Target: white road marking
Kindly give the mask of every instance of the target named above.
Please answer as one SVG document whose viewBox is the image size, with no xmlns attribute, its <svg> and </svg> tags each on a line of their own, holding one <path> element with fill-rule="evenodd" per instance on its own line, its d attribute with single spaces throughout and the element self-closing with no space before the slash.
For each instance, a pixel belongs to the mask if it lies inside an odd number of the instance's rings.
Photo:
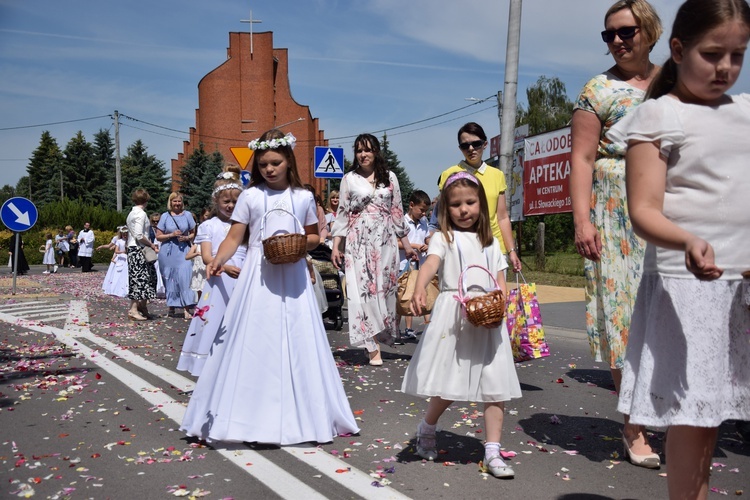
<svg viewBox="0 0 750 500">
<path fill-rule="evenodd" d="M 12 315 L 19 318 L 44 322 L 56 321 L 66 319 L 69 308 L 67 302 L 51 301 L 25 301 L 11 304 L 0 305 L 0 312 Z"/>
<path fill-rule="evenodd" d="M 83 339 L 101 347 L 164 381 L 179 391 L 191 391 L 195 384 L 192 380 L 150 361 L 146 360 L 126 349 L 93 334 L 88 327 L 89 318 L 86 301 L 73 300 L 67 313 L 65 329 L 25 321 L 0 310 L 0 320 L 53 336 L 122 382 L 177 424 L 181 423 L 186 409 L 185 405 L 172 399 L 161 389 L 152 385 L 137 375 L 75 339 Z M 410 498 L 389 487 L 376 488 L 371 485 L 374 479 L 364 472 L 312 445 L 283 446 L 281 449 L 363 498 L 375 500 L 388 499 L 402 500 Z M 241 444 L 227 444 L 223 446 L 213 445 L 214 449 L 228 460 L 284 498 L 295 499 L 301 498 L 326 499 L 325 495 L 318 492 L 261 455 Z M 348 469 L 347 474 L 336 473 L 336 469 Z"/>
</svg>

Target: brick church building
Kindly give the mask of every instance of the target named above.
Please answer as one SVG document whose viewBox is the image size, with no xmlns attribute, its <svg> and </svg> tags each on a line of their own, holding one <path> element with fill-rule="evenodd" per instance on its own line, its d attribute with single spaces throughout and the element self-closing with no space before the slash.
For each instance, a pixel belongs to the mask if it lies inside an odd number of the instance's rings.
<svg viewBox="0 0 750 500">
<path fill-rule="evenodd" d="M 326 180 L 314 178 L 314 147 L 328 145 L 317 119 L 313 117 L 308 106 L 297 103 L 292 96 L 288 74 L 288 49 L 273 48 L 273 32 L 250 33 L 242 32 L 230 32 L 227 60 L 203 77 L 198 85 L 198 107 L 195 113 L 195 126 L 190 128 L 190 139 L 183 142 L 183 152 L 171 161 L 172 179 L 172 190 L 179 189 L 180 171 L 186 160 L 202 142 L 207 154 L 219 150 L 227 163 L 238 163 L 229 148 L 246 148 L 249 141 L 257 138 L 265 131 L 275 127 L 285 132 L 290 132 L 298 139 L 294 150 L 300 176 L 303 183 L 312 184 L 320 195 L 323 191 Z"/>
</svg>

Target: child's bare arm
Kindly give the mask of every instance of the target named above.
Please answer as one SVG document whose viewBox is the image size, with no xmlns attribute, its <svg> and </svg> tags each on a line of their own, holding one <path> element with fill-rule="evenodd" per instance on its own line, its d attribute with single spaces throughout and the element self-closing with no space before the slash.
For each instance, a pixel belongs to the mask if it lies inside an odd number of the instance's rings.
<svg viewBox="0 0 750 500">
<path fill-rule="evenodd" d="M 420 268 L 414 292 L 412 296 L 411 307 L 410 307 L 412 315 L 419 317 L 426 306 L 426 301 L 427 297 L 426 290 L 427 285 L 436 273 L 440 264 L 440 258 L 434 254 L 428 256 Z"/>
</svg>

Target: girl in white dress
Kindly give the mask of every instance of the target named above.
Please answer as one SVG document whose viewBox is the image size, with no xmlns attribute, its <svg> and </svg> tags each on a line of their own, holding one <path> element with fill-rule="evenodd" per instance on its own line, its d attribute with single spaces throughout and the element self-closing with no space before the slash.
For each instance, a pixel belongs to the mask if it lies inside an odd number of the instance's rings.
<svg viewBox="0 0 750 500">
<path fill-rule="evenodd" d="M 46 241 L 45 246 L 45 250 L 43 258 L 43 264 L 45 264 L 47 269 L 41 274 L 51 274 L 53 271 L 53 267 L 55 264 L 55 250 L 51 232 L 45 235 Z"/>
<path fill-rule="evenodd" d="M 128 294 L 128 276 L 127 253 L 127 247 L 128 231 L 126 225 L 119 228 L 118 238 L 115 242 L 114 252 L 111 261 L 105 280 L 103 288 L 106 294 L 118 297 L 126 297 Z"/>
<path fill-rule="evenodd" d="M 192 261 L 192 274 L 190 287 L 196 294 L 197 300 L 200 301 L 202 293 L 206 280 L 205 262 L 201 257 L 202 247 L 196 240 L 184 258 Z M 213 213 L 212 208 L 205 208 L 201 211 L 198 226 L 198 227 L 212 217 Z M 197 227 L 196 229 L 196 238 L 197 236 Z"/>
<path fill-rule="evenodd" d="M 432 235 L 426 260 L 419 270 L 417 283 L 412 300 L 412 313 L 420 316 L 426 304 L 426 287 L 437 271 L 441 290 L 433 308 L 433 316 L 407 368 L 402 385 L 402 393 L 431 398 L 424 418 L 417 427 L 417 452 L 422 458 L 433 460 L 437 457 L 436 428 L 439 417 L 455 401 L 484 402 L 486 435 L 484 466 L 496 477 L 511 478 L 515 471 L 500 458 L 500 442 L 504 412 L 504 402 L 521 396 L 520 386 L 515 369 L 509 338 L 504 321 L 487 327 L 476 327 L 462 317 L 461 306 L 456 299 L 459 275 L 468 265 L 479 265 L 486 268 L 496 278 L 506 298 L 506 287 L 503 270 L 508 267 L 498 242 L 492 234 L 486 197 L 478 179 L 464 171 L 451 175 L 446 181 L 438 202 L 440 231 Z M 485 291 L 471 291 L 469 284 L 489 290 L 494 284 L 486 272 L 473 268 L 464 274 L 464 284 L 471 296 Z"/>
<path fill-rule="evenodd" d="M 112 251 L 113 253 L 110 263 L 102 283 L 102 289 L 105 294 L 109 294 L 111 281 L 113 277 L 115 265 L 115 254 L 117 241 L 120 237 L 120 232 L 123 228 L 123 226 L 117 226 L 115 233 L 110 242 L 106 244 L 100 245 L 95 249 L 98 250 L 106 249 Z"/>
<path fill-rule="evenodd" d="M 200 375 L 215 338 L 221 327 L 227 304 L 234 288 L 247 252 L 247 246 L 242 244 L 224 266 L 224 272 L 219 276 L 212 276 L 206 280 L 185 339 L 177 366 L 178 370 L 189 371 L 194 377 Z M 194 246 L 200 248 L 199 257 L 205 266 L 214 259 L 231 226 L 230 220 L 239 195 L 242 191 L 238 166 L 228 166 L 215 183 L 212 198 L 217 215 L 201 223 L 198 227 Z"/>
<path fill-rule="evenodd" d="M 302 188 L 293 152 L 294 136 L 272 129 L 249 145 L 254 151 L 250 187 L 240 195 L 231 219 L 232 225 L 215 258 L 207 266 L 208 275 L 220 276 L 230 258 L 249 234 L 248 253 L 224 315 L 224 326 L 217 335 L 187 408 L 181 429 L 189 435 L 209 441 L 259 442 L 283 445 L 305 442 L 330 442 L 336 435 L 359 432 L 332 355 L 304 258 L 289 264 L 272 264 L 264 258 L 261 239 L 277 232 L 299 232 L 301 224 L 307 237 L 307 250 L 315 248 L 319 242 L 316 206 L 312 194 Z M 284 209 L 293 212 L 299 223 L 288 214 L 276 210 L 265 216 L 270 209 Z M 260 229 L 265 218 L 267 222 L 263 236 Z"/>
<path fill-rule="evenodd" d="M 647 100 L 609 132 L 613 140 L 627 142 L 626 165 L 627 194 L 634 231 L 647 241 L 644 270 L 631 323 L 618 408 L 637 424 L 668 427 L 666 447 L 667 479 L 670 499 L 707 498 L 710 467 L 720 424 L 727 419 L 750 420 L 750 311 L 742 299 L 742 273 L 750 268 L 750 172 L 747 167 L 750 156 L 750 94 L 725 94 L 738 78 L 750 36 L 750 8 L 745 0 L 689 0 L 678 9 L 669 43 L 672 55 L 649 89 Z"/>
</svg>

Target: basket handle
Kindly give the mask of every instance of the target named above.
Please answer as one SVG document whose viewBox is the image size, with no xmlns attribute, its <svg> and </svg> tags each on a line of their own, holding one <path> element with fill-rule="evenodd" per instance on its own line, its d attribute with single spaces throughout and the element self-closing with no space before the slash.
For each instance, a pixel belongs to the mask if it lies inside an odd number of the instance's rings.
<svg viewBox="0 0 750 500">
<path fill-rule="evenodd" d="M 471 264 L 462 270 L 459 276 L 458 285 L 458 296 L 457 298 L 459 302 L 463 303 L 467 300 L 466 295 L 467 291 L 464 289 L 464 285 L 463 280 L 465 272 L 472 268 L 476 268 L 480 269 L 484 271 L 489 275 L 492 280 L 494 284 L 494 290 L 498 290 L 500 288 L 498 283 L 495 277 L 488 269 L 482 266 L 474 264 Z"/>
<path fill-rule="evenodd" d="M 262 219 L 261 224 L 260 232 L 261 240 L 265 239 L 265 231 L 266 219 L 269 214 L 274 211 L 281 211 L 286 213 L 292 216 L 295 221 L 299 226 L 301 230 L 300 234 L 304 234 L 304 227 L 295 214 L 283 208 L 277 207 L 278 208 L 273 208 L 269 210 L 264 214 Z"/>
</svg>

